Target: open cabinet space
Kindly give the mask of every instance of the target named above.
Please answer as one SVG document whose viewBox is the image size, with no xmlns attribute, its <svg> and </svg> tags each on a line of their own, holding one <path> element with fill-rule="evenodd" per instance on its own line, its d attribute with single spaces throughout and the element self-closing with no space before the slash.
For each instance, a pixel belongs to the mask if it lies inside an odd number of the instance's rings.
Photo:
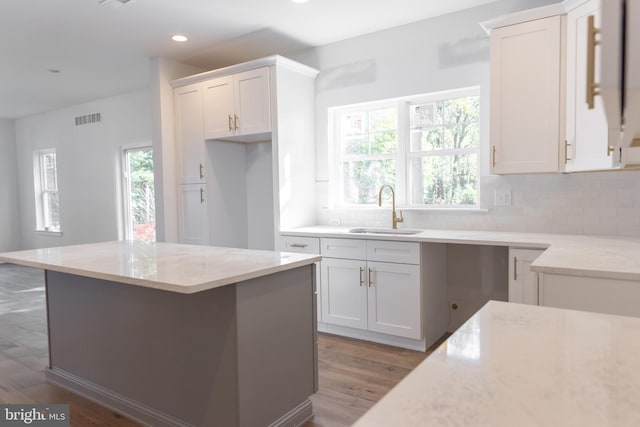
<svg viewBox="0 0 640 427">
<path fill-rule="evenodd" d="M 214 140 L 205 142 L 208 166 L 207 189 L 209 212 L 210 245 L 217 246 L 274 250 L 274 200 L 272 154 L 271 142 L 245 144 Z"/>
</svg>

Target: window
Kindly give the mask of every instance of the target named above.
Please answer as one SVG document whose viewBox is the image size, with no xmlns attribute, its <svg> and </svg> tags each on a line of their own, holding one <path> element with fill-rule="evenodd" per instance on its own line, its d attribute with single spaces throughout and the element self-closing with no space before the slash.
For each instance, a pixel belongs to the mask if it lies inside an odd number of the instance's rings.
<svg viewBox="0 0 640 427">
<path fill-rule="evenodd" d="M 34 152 L 34 187 L 36 199 L 36 229 L 40 231 L 60 232 L 60 212 L 58 190 L 56 153 L 55 149 L 48 149 Z"/>
<path fill-rule="evenodd" d="M 480 103 L 477 89 L 460 90 L 352 106 L 335 108 L 331 110 L 334 160 L 332 167 L 332 205 L 343 206 L 353 206 L 377 204 L 377 192 L 381 185 L 390 184 L 395 187 L 399 204 L 416 207 L 479 207 L 479 119 Z"/>
<path fill-rule="evenodd" d="M 132 240 L 155 241 L 155 206 L 154 187 L 153 154 L 152 148 L 148 146 L 125 148 L 122 151 L 123 165 L 124 209 L 125 239 Z"/>
</svg>

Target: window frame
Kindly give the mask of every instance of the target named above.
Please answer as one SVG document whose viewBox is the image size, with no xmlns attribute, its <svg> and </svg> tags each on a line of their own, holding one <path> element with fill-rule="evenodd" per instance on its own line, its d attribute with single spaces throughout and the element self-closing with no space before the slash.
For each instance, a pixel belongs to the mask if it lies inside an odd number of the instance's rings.
<svg viewBox="0 0 640 427">
<path fill-rule="evenodd" d="M 329 126 L 328 132 L 329 138 L 329 208 L 342 208 L 365 209 L 376 207 L 378 205 L 346 203 L 342 200 L 344 196 L 340 167 L 343 157 L 340 152 L 342 139 L 340 133 L 340 117 L 351 112 L 369 111 L 393 105 L 397 110 L 398 126 L 397 132 L 398 146 L 396 157 L 396 180 L 393 184 L 396 191 L 396 203 L 399 208 L 415 210 L 481 210 L 481 195 L 480 191 L 481 183 L 481 165 L 482 131 L 480 127 L 482 122 L 481 115 L 482 104 L 480 86 L 468 87 L 376 101 L 333 107 L 328 108 Z M 480 110 L 478 119 L 479 135 L 479 142 L 478 147 L 473 148 L 438 150 L 437 152 L 427 151 L 411 152 L 411 137 L 410 108 L 412 104 L 429 103 L 466 97 L 478 97 Z M 472 205 L 417 204 L 409 203 L 410 198 L 409 167 L 411 159 L 423 157 L 441 157 L 456 154 L 477 154 L 476 174 L 477 178 L 476 193 L 476 203 Z"/>
<path fill-rule="evenodd" d="M 49 210 L 49 205 L 46 201 L 53 195 L 57 195 L 59 204 L 58 167 L 56 148 L 46 148 L 48 149 L 34 150 L 33 155 L 34 187 L 36 215 L 36 232 L 55 234 L 59 235 L 63 232 L 60 220 L 57 227 L 52 226 L 52 220 L 53 216 Z M 48 184 L 46 175 L 45 156 L 54 154 L 54 165 L 55 185 L 52 189 Z M 61 214 L 59 206 L 58 211 L 58 218 L 60 219 Z"/>
<path fill-rule="evenodd" d="M 133 224 L 131 200 L 132 199 L 131 188 L 131 171 L 129 167 L 128 157 L 128 153 L 134 151 L 140 151 L 151 150 L 153 157 L 153 144 L 146 142 L 124 145 L 120 147 L 121 192 L 122 216 L 121 231 L 122 229 L 122 237 L 126 240 L 131 241 L 135 241 L 135 234 L 133 230 Z M 157 238 L 157 233 L 154 240 L 154 242 Z"/>
</svg>

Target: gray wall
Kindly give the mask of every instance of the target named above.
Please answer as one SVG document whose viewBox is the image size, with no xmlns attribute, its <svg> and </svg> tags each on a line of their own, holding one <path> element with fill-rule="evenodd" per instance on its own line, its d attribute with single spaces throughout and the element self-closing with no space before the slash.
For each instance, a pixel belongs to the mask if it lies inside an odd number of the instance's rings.
<svg viewBox="0 0 640 427">
<path fill-rule="evenodd" d="M 18 250 L 21 248 L 20 241 L 20 219 L 18 203 L 18 179 L 16 163 L 16 149 L 15 140 L 14 121 L 10 120 L 0 119 L 0 252 Z"/>
<path fill-rule="evenodd" d="M 16 120 L 17 174 L 19 178 L 19 189 L 22 245 L 24 249 L 114 240 L 122 236 L 122 223 L 120 157 L 121 147 L 134 144 L 151 144 L 150 104 L 149 91 L 143 90 Z M 58 236 L 35 232 L 36 221 L 34 199 L 33 150 L 56 148 L 57 157 L 61 223 L 62 235 Z M 75 126 L 73 117 L 96 112 L 102 113 L 102 123 Z"/>
<path fill-rule="evenodd" d="M 300 52 L 289 56 L 321 70 L 316 87 L 317 185 L 318 221 L 323 224 L 362 225 L 388 225 L 390 215 L 388 209 L 328 209 L 328 126 L 327 109 L 336 106 L 478 85 L 481 89 L 481 206 L 482 212 L 461 212 L 416 210 L 405 212 L 405 227 L 493 230 L 597 234 L 640 235 L 640 172 L 621 172 L 515 176 L 489 176 L 489 39 L 477 23 L 511 12 L 556 3 L 550 0 L 514 0 L 498 2 L 465 11 L 407 25 Z M 494 201 L 495 189 L 512 191 L 512 206 L 496 207 Z"/>
</svg>

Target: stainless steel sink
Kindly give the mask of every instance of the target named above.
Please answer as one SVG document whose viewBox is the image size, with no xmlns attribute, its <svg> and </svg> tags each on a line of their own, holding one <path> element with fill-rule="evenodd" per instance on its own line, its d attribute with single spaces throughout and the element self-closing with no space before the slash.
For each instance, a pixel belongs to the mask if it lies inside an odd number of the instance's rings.
<svg viewBox="0 0 640 427">
<path fill-rule="evenodd" d="M 350 233 L 361 233 L 359 234 L 367 233 L 376 234 L 399 235 L 412 235 L 421 233 L 424 230 L 416 229 L 401 229 L 381 228 L 377 228 L 353 228 L 348 231 Z"/>
</svg>

